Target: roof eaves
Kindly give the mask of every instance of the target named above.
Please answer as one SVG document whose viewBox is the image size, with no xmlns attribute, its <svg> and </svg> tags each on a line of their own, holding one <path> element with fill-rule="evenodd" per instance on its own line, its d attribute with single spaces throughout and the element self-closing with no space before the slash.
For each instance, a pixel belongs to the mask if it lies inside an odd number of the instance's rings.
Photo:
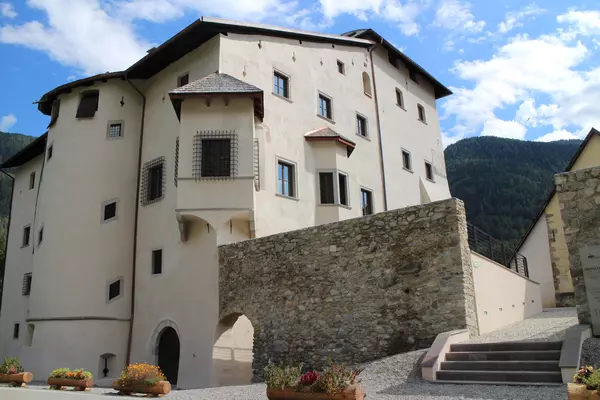
<svg viewBox="0 0 600 400">
<path fill-rule="evenodd" d="M 0 169 L 17 167 L 22 165 L 31 160 L 39 155 L 44 153 L 45 151 L 47 136 L 47 132 L 42 135 L 34 140 L 15 154 L 10 157 L 6 160 L 0 163 Z"/>
</svg>

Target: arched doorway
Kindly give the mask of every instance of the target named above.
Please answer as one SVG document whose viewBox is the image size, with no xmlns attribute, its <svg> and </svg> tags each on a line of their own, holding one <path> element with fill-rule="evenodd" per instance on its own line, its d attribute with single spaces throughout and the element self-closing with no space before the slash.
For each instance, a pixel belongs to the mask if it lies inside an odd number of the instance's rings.
<svg viewBox="0 0 600 400">
<path fill-rule="evenodd" d="M 174 386 L 178 383 L 177 382 L 180 353 L 180 342 L 176 331 L 171 327 L 167 327 L 161 333 L 158 344 L 158 365 L 170 383 Z"/>
<path fill-rule="evenodd" d="M 253 339 L 254 333 L 254 329 L 251 322 L 246 316 L 239 314 L 231 314 L 220 321 L 215 332 L 215 343 L 213 349 L 212 376 L 211 386 L 223 386 L 246 385 L 252 383 Z"/>
</svg>

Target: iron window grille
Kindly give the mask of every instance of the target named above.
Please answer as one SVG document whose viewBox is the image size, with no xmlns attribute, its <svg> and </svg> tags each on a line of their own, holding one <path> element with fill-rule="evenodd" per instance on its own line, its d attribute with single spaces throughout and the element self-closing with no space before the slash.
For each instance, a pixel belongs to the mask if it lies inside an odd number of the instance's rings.
<svg viewBox="0 0 600 400">
<path fill-rule="evenodd" d="M 178 185 L 178 174 L 179 154 L 179 137 L 177 137 L 176 140 L 175 149 L 174 168 L 174 182 L 176 188 Z"/>
<path fill-rule="evenodd" d="M 258 191 L 260 190 L 260 153 L 259 142 L 258 138 L 254 138 L 253 145 L 253 168 L 254 182 L 255 190 Z"/>
<path fill-rule="evenodd" d="M 99 90 L 91 90 L 89 91 L 85 91 L 82 93 L 80 102 L 76 114 L 76 118 L 93 118 L 98 108 L 99 98 Z"/>
<path fill-rule="evenodd" d="M 23 275 L 22 291 L 22 295 L 26 296 L 30 295 L 31 291 L 32 279 L 32 273 L 27 273 Z"/>
<path fill-rule="evenodd" d="M 108 138 L 110 139 L 119 138 L 123 137 L 122 127 L 122 123 L 110 123 L 108 129 Z"/>
<path fill-rule="evenodd" d="M 373 196 L 371 191 L 365 189 L 361 189 L 361 200 L 362 214 L 363 216 L 370 215 L 374 213 L 373 208 Z"/>
<path fill-rule="evenodd" d="M 274 71 L 273 82 L 273 89 L 274 93 L 285 98 L 289 98 L 289 78 L 282 74 Z"/>
<path fill-rule="evenodd" d="M 164 176 L 165 170 L 165 157 L 158 157 L 144 164 L 142 177 L 141 190 L 142 194 L 141 198 L 141 202 L 144 206 L 161 200 L 164 196 L 165 190 L 164 186 L 165 182 Z"/>
<path fill-rule="evenodd" d="M 238 170 L 238 138 L 234 131 L 217 130 L 219 131 L 203 131 L 195 135 L 193 149 L 193 177 L 197 180 L 220 180 L 231 179 L 237 176 Z"/>
</svg>

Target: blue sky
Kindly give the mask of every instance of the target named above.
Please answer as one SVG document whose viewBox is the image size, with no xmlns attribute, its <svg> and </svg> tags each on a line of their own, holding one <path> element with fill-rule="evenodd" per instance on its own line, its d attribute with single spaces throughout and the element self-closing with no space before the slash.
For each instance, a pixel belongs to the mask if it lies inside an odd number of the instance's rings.
<svg viewBox="0 0 600 400">
<path fill-rule="evenodd" d="M 363 27 L 372 27 L 456 93 L 437 103 L 446 145 L 465 137 L 488 135 L 543 141 L 583 137 L 592 126 L 600 127 L 600 2 L 588 0 L 575 2 L 562 0 L 544 0 L 537 3 L 517 0 L 254 0 L 0 0 L 0 130 L 35 135 L 42 134 L 49 120 L 32 104 L 45 92 L 65 82 L 101 72 L 124 69 L 144 55 L 147 49 L 163 42 L 202 15 L 272 24 L 331 33 L 339 33 Z"/>
</svg>

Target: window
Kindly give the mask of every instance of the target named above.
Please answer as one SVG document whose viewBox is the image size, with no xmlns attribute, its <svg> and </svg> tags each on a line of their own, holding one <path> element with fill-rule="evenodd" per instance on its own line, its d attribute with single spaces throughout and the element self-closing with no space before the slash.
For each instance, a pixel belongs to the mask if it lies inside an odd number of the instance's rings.
<svg viewBox="0 0 600 400">
<path fill-rule="evenodd" d="M 19 323 L 15 323 L 13 327 L 13 339 L 18 339 L 19 337 L 19 331 L 20 325 Z"/>
<path fill-rule="evenodd" d="M 397 68 L 397 60 L 395 56 L 392 51 L 388 51 L 388 60 L 391 65 Z"/>
<path fill-rule="evenodd" d="M 142 186 L 141 190 L 143 194 L 141 198 L 142 205 L 146 205 L 161 200 L 164 196 L 164 164 L 165 160 L 164 157 L 159 157 L 146 163 L 145 163 L 143 171 L 142 182 Z"/>
<path fill-rule="evenodd" d="M 47 153 L 47 161 L 48 161 L 52 158 L 53 154 L 53 145 L 52 143 L 48 146 Z"/>
<path fill-rule="evenodd" d="M 363 72 L 362 74 L 363 88 L 365 95 L 369 96 L 370 97 L 372 96 L 371 87 L 371 83 L 370 78 L 367 72 Z"/>
<path fill-rule="evenodd" d="M 362 214 L 363 216 L 370 215 L 374 213 L 373 202 L 373 196 L 372 191 L 365 189 L 361 189 L 361 200 Z"/>
<path fill-rule="evenodd" d="M 111 201 L 109 202 L 104 204 L 103 206 L 103 210 L 102 221 L 105 222 L 116 219 L 117 217 L 117 201 Z"/>
<path fill-rule="evenodd" d="M 427 179 L 432 181 L 434 180 L 433 169 L 432 164 L 426 161 L 425 164 L 426 177 Z"/>
<path fill-rule="evenodd" d="M 114 299 L 120 296 L 121 292 L 121 287 L 122 281 L 123 280 L 119 279 L 109 284 L 108 291 L 108 299 L 109 301 Z"/>
<path fill-rule="evenodd" d="M 274 72 L 273 81 L 273 92 L 277 95 L 281 96 L 285 98 L 289 98 L 289 78 L 286 76 L 278 72 Z"/>
<path fill-rule="evenodd" d="M 177 137 L 176 140 L 175 149 L 174 168 L 174 183 L 177 188 L 178 185 L 178 174 L 179 154 L 179 137 Z"/>
<path fill-rule="evenodd" d="M 38 246 L 41 245 L 41 244 L 43 240 L 44 228 L 43 226 L 39 229 L 38 234 Z"/>
<path fill-rule="evenodd" d="M 295 165 L 290 163 L 279 160 L 277 165 L 278 170 L 277 193 L 280 195 L 290 197 L 296 197 L 295 188 Z"/>
<path fill-rule="evenodd" d="M 367 124 L 367 120 L 364 116 L 357 114 L 356 118 L 357 124 L 357 129 L 356 133 L 360 136 L 364 137 L 368 137 Z"/>
<path fill-rule="evenodd" d="M 332 120 L 333 119 L 332 110 L 332 99 L 322 94 L 319 94 L 318 101 L 318 115 L 319 115 L 327 119 Z"/>
<path fill-rule="evenodd" d="M 90 90 L 88 91 L 84 91 L 81 95 L 81 99 L 77 110 L 76 117 L 77 119 L 86 118 L 93 118 L 98 108 L 99 98 L 99 90 Z"/>
<path fill-rule="evenodd" d="M 121 122 L 112 122 L 108 124 L 107 138 L 109 139 L 122 138 L 123 136 L 123 123 Z"/>
<path fill-rule="evenodd" d="M 30 238 L 31 226 L 28 225 L 23 228 L 22 247 L 24 247 L 29 246 L 30 242 Z"/>
<path fill-rule="evenodd" d="M 177 87 L 181 87 L 187 85 L 189 82 L 189 74 L 185 73 L 187 74 L 182 75 L 177 78 Z"/>
<path fill-rule="evenodd" d="M 33 342 L 33 338 L 35 329 L 35 325 L 33 324 L 29 324 L 27 327 L 27 332 L 26 341 L 25 345 L 28 347 L 31 347 Z"/>
<path fill-rule="evenodd" d="M 426 122 L 426 118 L 425 111 L 424 107 L 422 105 L 418 104 L 417 106 L 418 110 L 418 119 L 423 122 Z"/>
<path fill-rule="evenodd" d="M 32 273 L 27 273 L 23 275 L 22 291 L 22 295 L 26 296 L 30 295 L 31 291 L 32 277 Z"/>
<path fill-rule="evenodd" d="M 407 170 L 412 171 L 412 165 L 410 152 L 406 151 L 407 150 L 402 150 L 402 156 L 403 168 Z"/>
<path fill-rule="evenodd" d="M 343 75 L 345 75 L 345 67 L 344 63 L 339 60 L 337 60 L 337 68 L 339 73 Z"/>
<path fill-rule="evenodd" d="M 335 204 L 349 206 L 348 183 L 348 176 L 342 172 L 336 171 L 326 172 L 319 172 L 319 182 L 320 204 Z"/>
<path fill-rule="evenodd" d="M 30 174 L 29 186 L 29 190 L 30 190 L 34 189 L 35 185 L 35 175 L 36 175 L 35 171 Z"/>
<path fill-rule="evenodd" d="M 163 273 L 162 272 L 162 249 L 152 250 L 152 274 L 154 275 Z"/>
<path fill-rule="evenodd" d="M 194 136 L 193 176 L 196 180 L 209 179 L 231 179 L 237 175 L 237 136 L 234 131 L 204 131 Z"/>
<path fill-rule="evenodd" d="M 404 104 L 403 95 L 402 91 L 400 89 L 396 88 L 396 97 L 397 105 L 402 108 L 404 108 Z"/>
<path fill-rule="evenodd" d="M 416 83 L 418 83 L 418 74 L 413 70 L 409 70 L 409 78 Z"/>
<path fill-rule="evenodd" d="M 51 112 L 51 119 L 47 128 L 49 128 L 53 126 L 56 122 L 59 116 L 60 104 L 60 100 L 58 99 L 53 102 Z"/>
</svg>

